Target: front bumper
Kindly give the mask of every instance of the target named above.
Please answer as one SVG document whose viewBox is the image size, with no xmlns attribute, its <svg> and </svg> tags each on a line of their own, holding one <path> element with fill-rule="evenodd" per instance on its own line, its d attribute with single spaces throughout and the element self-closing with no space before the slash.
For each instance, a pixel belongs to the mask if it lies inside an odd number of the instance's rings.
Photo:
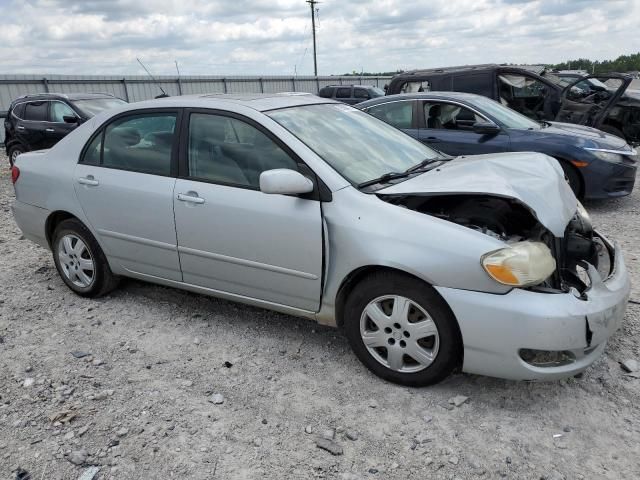
<svg viewBox="0 0 640 480">
<path fill-rule="evenodd" d="M 637 168 L 637 164 L 614 164 L 600 160 L 592 162 L 582 173 L 584 174 L 585 188 L 584 197 L 587 199 L 600 199 L 611 198 L 629 195 L 632 193 L 635 183 Z"/>
<path fill-rule="evenodd" d="M 603 280 L 593 266 L 588 271 L 592 284 L 581 299 L 571 293 L 542 293 L 515 288 L 505 295 L 499 295 L 439 287 L 435 287 L 451 308 L 457 319 L 461 330 L 464 346 L 463 371 L 471 373 L 517 380 L 551 380 L 567 377 L 581 372 L 591 365 L 603 352 L 609 337 L 617 330 L 623 319 L 630 291 L 630 280 L 620 251 L 604 240 L 612 253 L 614 267 L 609 277 Z M 569 352 L 575 359 L 569 363 L 557 366 L 535 366 L 522 360 L 520 352 L 524 349 L 558 352 Z"/>
</svg>

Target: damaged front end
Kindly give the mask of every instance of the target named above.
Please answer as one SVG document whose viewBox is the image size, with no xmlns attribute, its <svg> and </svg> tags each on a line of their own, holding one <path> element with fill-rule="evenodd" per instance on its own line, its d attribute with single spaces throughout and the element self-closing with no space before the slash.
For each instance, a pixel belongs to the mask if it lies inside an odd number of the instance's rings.
<svg viewBox="0 0 640 480">
<path fill-rule="evenodd" d="M 593 267 L 602 280 L 609 276 L 613 265 L 612 252 L 593 228 L 587 213 L 581 205 L 566 227 L 563 237 L 557 237 L 542 224 L 530 209 L 518 200 L 487 194 L 441 194 L 437 195 L 419 194 L 400 194 L 398 195 L 380 195 L 381 199 L 389 203 L 461 225 L 502 241 L 511 246 L 519 242 L 540 242 L 548 247 L 555 261 L 555 268 L 550 276 L 538 284 L 527 286 L 531 290 L 550 293 L 571 292 L 581 297 L 590 286 L 589 266 Z"/>
</svg>

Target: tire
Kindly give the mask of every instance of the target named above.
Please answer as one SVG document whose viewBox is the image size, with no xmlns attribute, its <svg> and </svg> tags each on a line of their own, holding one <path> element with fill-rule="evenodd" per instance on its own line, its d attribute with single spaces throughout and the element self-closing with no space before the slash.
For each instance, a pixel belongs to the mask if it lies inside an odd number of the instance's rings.
<svg viewBox="0 0 640 480">
<path fill-rule="evenodd" d="M 571 165 L 563 161 L 559 161 L 560 164 L 565 174 L 565 178 L 575 195 L 578 199 L 582 199 L 584 194 L 582 186 L 582 178 L 580 173 Z"/>
<path fill-rule="evenodd" d="M 63 221 L 56 227 L 53 235 L 52 248 L 54 262 L 59 275 L 68 287 L 80 296 L 93 298 L 102 296 L 108 293 L 117 286 L 118 278 L 111 271 L 105 256 L 102 250 L 89 230 L 78 219 L 68 219 Z"/>
<path fill-rule="evenodd" d="M 618 137 L 626 140 L 623 132 L 617 128 L 609 125 L 602 125 L 600 128 L 601 131 L 611 134 Z"/>
<path fill-rule="evenodd" d="M 13 166 L 18 155 L 19 155 L 26 152 L 26 149 L 20 145 L 15 145 L 11 147 L 10 146 L 8 153 L 10 166 Z"/>
<path fill-rule="evenodd" d="M 347 298 L 344 311 L 344 330 L 352 349 L 361 362 L 375 374 L 388 381 L 406 386 L 419 387 L 435 384 L 447 377 L 461 364 L 463 351 L 461 337 L 455 317 L 445 302 L 433 288 L 422 282 L 406 275 L 393 272 L 380 272 L 365 278 L 354 288 Z M 394 308 L 400 311 L 404 305 L 408 314 L 396 315 Z"/>
</svg>

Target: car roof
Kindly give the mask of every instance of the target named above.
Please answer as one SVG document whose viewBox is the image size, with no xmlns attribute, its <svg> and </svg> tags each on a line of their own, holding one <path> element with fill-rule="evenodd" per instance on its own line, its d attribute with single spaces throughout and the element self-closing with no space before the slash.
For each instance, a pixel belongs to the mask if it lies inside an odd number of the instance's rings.
<svg viewBox="0 0 640 480">
<path fill-rule="evenodd" d="M 357 108 L 386 103 L 399 100 L 435 99 L 459 101 L 472 103 L 476 99 L 483 96 L 471 93 L 459 92 L 437 91 L 431 92 L 420 92 L 389 95 L 365 101 L 356 105 Z"/>
<path fill-rule="evenodd" d="M 371 88 L 380 88 L 373 85 L 353 84 L 332 84 L 323 87 L 321 88 L 326 88 L 347 87 L 353 87 L 366 88 L 364 89 Z"/>
<path fill-rule="evenodd" d="M 28 100 L 49 100 L 54 99 L 75 101 L 76 100 L 87 100 L 105 98 L 116 98 L 114 95 L 106 93 L 84 93 L 80 92 L 76 93 L 62 93 L 48 92 L 50 93 L 42 92 L 44 93 L 29 94 L 18 97 L 12 103 Z"/>
<path fill-rule="evenodd" d="M 508 66 L 496 64 L 482 64 L 478 65 L 470 65 L 446 67 L 442 68 L 420 69 L 404 72 L 397 76 L 413 76 L 447 74 L 457 72 L 479 71 L 492 70 L 499 68 L 509 67 Z"/>
<path fill-rule="evenodd" d="M 205 94 L 167 97 L 130 104 L 131 110 L 141 108 L 183 107 L 194 108 L 211 108 L 222 107 L 226 104 L 234 104 L 250 108 L 261 112 L 277 109 L 316 104 L 342 104 L 342 103 L 329 99 L 319 97 L 312 94 L 299 92 L 283 92 L 285 93 L 257 94 Z"/>
</svg>

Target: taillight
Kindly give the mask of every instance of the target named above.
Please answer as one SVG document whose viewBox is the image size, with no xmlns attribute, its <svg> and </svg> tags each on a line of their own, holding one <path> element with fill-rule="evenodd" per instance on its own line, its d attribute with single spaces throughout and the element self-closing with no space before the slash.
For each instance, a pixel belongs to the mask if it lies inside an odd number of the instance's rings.
<svg viewBox="0 0 640 480">
<path fill-rule="evenodd" d="M 11 176 L 12 182 L 14 185 L 17 181 L 20 175 L 20 171 L 18 167 L 14 165 L 11 169 Z"/>
</svg>

